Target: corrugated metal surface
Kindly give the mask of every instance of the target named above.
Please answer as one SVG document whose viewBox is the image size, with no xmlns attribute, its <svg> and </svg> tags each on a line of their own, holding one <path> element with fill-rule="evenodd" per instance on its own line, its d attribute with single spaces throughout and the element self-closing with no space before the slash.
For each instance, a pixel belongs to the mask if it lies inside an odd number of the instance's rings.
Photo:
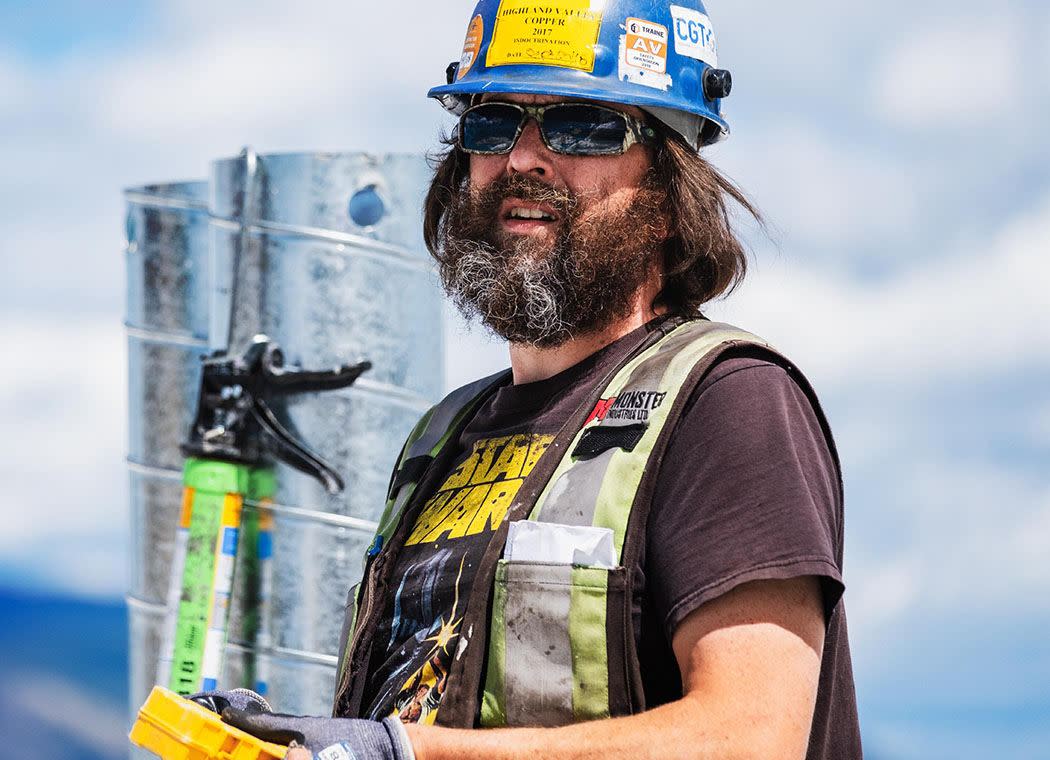
<svg viewBox="0 0 1050 760">
<path fill-rule="evenodd" d="M 258 654 L 268 666 L 273 701 L 280 710 L 310 714 L 329 712 L 345 594 L 360 574 L 362 557 L 382 508 L 389 472 L 407 432 L 440 392 L 443 369 L 440 292 L 421 238 L 421 202 L 429 175 L 424 158 L 410 155 L 324 154 L 256 155 L 247 150 L 241 157 L 215 162 L 209 182 L 154 185 L 126 191 L 128 215 L 129 465 L 134 553 L 129 605 L 131 636 L 131 705 L 141 705 L 155 679 L 175 530 L 181 500 L 179 444 L 188 432 L 197 393 L 199 357 L 215 348 L 241 348 L 258 332 L 281 344 L 290 362 L 316 369 L 367 358 L 375 367 L 348 390 L 294 397 L 283 410 L 298 436 L 338 470 L 348 482 L 344 493 L 332 497 L 314 480 L 280 464 L 277 469 L 273 568 L 275 581 L 269 621 L 273 647 Z M 247 641 L 230 643 L 227 670 L 228 685 L 239 685 Z"/>
</svg>

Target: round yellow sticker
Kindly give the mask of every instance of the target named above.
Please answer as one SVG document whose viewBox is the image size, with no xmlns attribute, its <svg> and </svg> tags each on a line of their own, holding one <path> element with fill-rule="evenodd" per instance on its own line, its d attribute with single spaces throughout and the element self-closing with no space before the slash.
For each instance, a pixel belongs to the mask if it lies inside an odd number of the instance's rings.
<svg viewBox="0 0 1050 760">
<path fill-rule="evenodd" d="M 461 79 L 469 72 L 479 56 L 484 30 L 484 20 L 480 14 L 473 18 L 468 28 L 465 40 L 457 78 Z"/>
<path fill-rule="evenodd" d="M 533 64 L 556 66 L 592 72 L 595 64 L 595 51 L 601 28 L 604 0 L 501 0 L 486 60 L 486 66 Z"/>
</svg>

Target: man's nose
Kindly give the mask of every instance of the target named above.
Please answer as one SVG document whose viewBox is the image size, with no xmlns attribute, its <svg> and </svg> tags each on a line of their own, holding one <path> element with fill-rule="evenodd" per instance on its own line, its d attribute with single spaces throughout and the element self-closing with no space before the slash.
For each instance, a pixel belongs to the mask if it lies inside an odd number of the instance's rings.
<svg viewBox="0 0 1050 760">
<path fill-rule="evenodd" d="M 553 167 L 552 162 L 554 154 L 547 148 L 542 139 L 539 126 L 535 119 L 530 118 L 527 122 L 513 149 L 508 156 L 508 162 L 507 169 L 509 174 L 522 174 L 543 177 L 553 174 Z"/>
</svg>

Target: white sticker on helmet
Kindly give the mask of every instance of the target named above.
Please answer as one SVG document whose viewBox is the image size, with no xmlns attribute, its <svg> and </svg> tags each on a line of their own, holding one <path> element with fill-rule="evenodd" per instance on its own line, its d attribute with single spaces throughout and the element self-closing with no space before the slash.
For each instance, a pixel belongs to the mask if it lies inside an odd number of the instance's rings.
<svg viewBox="0 0 1050 760">
<path fill-rule="evenodd" d="M 718 67 L 717 43 L 713 27 L 708 16 L 694 9 L 673 5 L 670 8 L 674 22 L 673 33 L 676 53 L 699 60 L 713 67 Z"/>
<path fill-rule="evenodd" d="M 623 27 L 626 33 L 620 36 L 619 79 L 667 91 L 672 86 L 672 78 L 667 72 L 667 61 L 669 42 L 668 28 L 662 25 L 636 18 L 628 18 Z"/>
</svg>

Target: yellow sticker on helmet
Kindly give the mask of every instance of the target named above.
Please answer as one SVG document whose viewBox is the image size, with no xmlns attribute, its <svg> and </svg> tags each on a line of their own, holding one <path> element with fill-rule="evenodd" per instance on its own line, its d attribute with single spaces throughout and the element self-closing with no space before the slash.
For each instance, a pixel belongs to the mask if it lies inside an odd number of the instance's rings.
<svg viewBox="0 0 1050 760">
<path fill-rule="evenodd" d="M 534 64 L 555 66 L 591 72 L 595 65 L 595 50 L 600 33 L 605 0 L 501 0 L 486 60 L 487 67 L 521 64 Z"/>
</svg>

